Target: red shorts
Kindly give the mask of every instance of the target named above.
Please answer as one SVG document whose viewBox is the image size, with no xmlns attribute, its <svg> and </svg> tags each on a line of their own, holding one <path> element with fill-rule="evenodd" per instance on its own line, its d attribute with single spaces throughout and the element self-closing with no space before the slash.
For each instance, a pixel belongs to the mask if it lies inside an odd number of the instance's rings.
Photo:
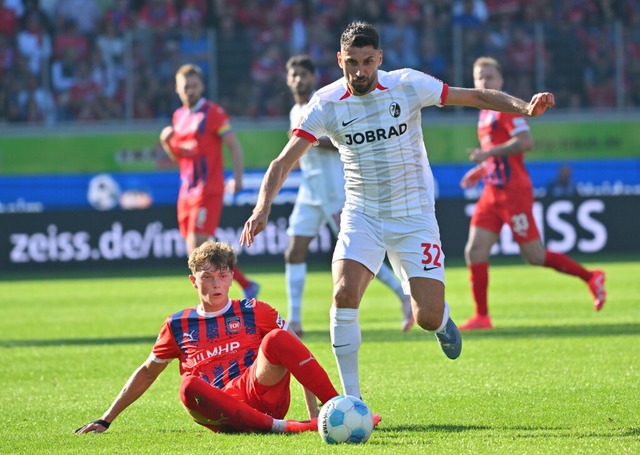
<svg viewBox="0 0 640 455">
<path fill-rule="evenodd" d="M 534 199 L 531 189 L 515 190 L 507 190 L 486 186 L 480 198 L 477 203 L 471 219 L 471 225 L 491 231 L 498 234 L 505 223 L 510 226 L 515 241 L 519 244 L 525 243 L 541 238 L 535 222 L 532 211 Z"/>
<path fill-rule="evenodd" d="M 290 373 L 286 373 L 285 377 L 276 384 L 271 386 L 266 386 L 258 383 L 256 377 L 256 361 L 254 364 L 240 375 L 227 384 L 222 390 L 226 393 L 243 402 L 255 409 L 261 412 L 269 415 L 277 419 L 283 419 L 287 413 L 290 403 Z"/>
<path fill-rule="evenodd" d="M 223 206 L 223 194 L 186 195 L 180 194 L 177 205 L 177 214 L 180 233 L 183 238 L 192 233 L 206 234 L 213 237 L 218 226 Z"/>
</svg>

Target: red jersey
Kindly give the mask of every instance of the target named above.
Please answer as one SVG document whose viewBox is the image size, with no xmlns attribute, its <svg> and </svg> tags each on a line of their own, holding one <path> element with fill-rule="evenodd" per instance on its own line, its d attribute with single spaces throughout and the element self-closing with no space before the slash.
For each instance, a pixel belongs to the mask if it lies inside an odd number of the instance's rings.
<svg viewBox="0 0 640 455">
<path fill-rule="evenodd" d="M 525 118 L 519 114 L 505 113 L 488 110 L 481 110 L 479 114 L 478 131 L 478 137 L 481 149 L 485 151 L 489 150 L 508 141 L 512 137 L 521 132 L 529 130 L 529 126 Z M 531 191 L 532 185 L 529 175 L 524 165 L 524 152 L 505 156 L 490 156 L 485 163 L 485 174 L 483 178 L 485 184 L 504 189 L 511 189 L 515 188 L 522 189 L 526 188 Z"/>
<path fill-rule="evenodd" d="M 184 106 L 174 111 L 172 123 L 175 132 L 168 143 L 179 161 L 181 183 L 180 196 L 200 196 L 204 193 L 220 195 L 224 193 L 224 180 L 223 147 L 222 136 L 232 130 L 229 118 L 223 108 L 205 99 L 201 99 L 192 110 Z"/>
<path fill-rule="evenodd" d="M 169 360 L 177 357 L 180 361 L 180 375 L 185 376 L 194 375 L 199 377 L 218 388 L 222 388 L 234 378 L 240 375 L 255 362 L 262 339 L 271 330 L 286 328 L 286 323 L 277 311 L 266 303 L 254 300 L 230 300 L 226 308 L 214 313 L 206 313 L 199 307 L 189 308 L 171 315 L 164 322 L 151 354 L 160 360 Z"/>
</svg>

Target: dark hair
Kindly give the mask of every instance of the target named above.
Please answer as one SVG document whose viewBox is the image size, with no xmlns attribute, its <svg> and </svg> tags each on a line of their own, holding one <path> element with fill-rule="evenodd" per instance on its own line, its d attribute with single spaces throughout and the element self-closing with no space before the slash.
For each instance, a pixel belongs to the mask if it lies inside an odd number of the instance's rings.
<svg viewBox="0 0 640 455">
<path fill-rule="evenodd" d="M 315 71 L 315 66 L 313 62 L 309 56 L 305 54 L 298 54 L 290 57 L 286 64 L 286 69 L 289 71 L 292 67 L 300 66 L 304 68 L 314 75 Z"/>
<path fill-rule="evenodd" d="M 378 32 L 372 24 L 364 21 L 354 21 L 348 25 L 342 34 L 340 41 L 341 49 L 345 49 L 352 46 L 360 48 L 368 46 L 372 46 L 375 50 L 379 49 L 380 41 Z"/>
</svg>

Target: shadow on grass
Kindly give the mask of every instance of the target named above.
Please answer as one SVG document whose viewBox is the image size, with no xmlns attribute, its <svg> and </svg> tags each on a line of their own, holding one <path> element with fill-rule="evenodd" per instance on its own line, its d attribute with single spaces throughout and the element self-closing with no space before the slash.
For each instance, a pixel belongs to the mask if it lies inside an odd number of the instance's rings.
<svg viewBox="0 0 640 455">
<path fill-rule="evenodd" d="M 143 336 L 145 337 L 89 338 L 65 339 L 36 339 L 14 340 L 0 340 L 0 348 L 42 347 L 75 346 L 107 345 L 130 344 L 147 344 L 151 346 L 155 341 L 157 337 Z"/>
<path fill-rule="evenodd" d="M 578 325 L 539 326 L 522 326 L 500 327 L 489 330 L 462 332 L 463 340 L 488 338 L 495 339 L 505 338 L 510 339 L 549 338 L 603 337 L 610 336 L 640 336 L 640 322 L 637 323 L 588 324 Z M 428 335 L 419 328 L 415 327 L 408 333 L 402 333 L 398 330 L 367 330 L 365 325 L 362 331 L 363 342 L 407 341 L 413 342 Z M 305 331 L 303 341 L 318 342 L 328 339 L 328 328 L 327 331 Z"/>
<path fill-rule="evenodd" d="M 601 324 L 579 325 L 506 327 L 483 331 L 463 332 L 463 340 L 484 339 L 482 338 L 495 339 L 566 338 L 620 336 L 638 336 L 640 332 L 640 323 L 625 323 L 623 324 Z M 141 336 L 133 337 L 88 338 L 46 339 L 0 340 L 0 348 L 39 347 L 108 345 L 127 344 L 147 344 L 152 345 L 155 341 L 155 337 Z M 364 328 L 363 333 L 363 342 L 402 342 L 407 341 L 414 342 L 429 335 L 417 328 L 413 328 L 411 332 L 407 334 L 401 333 L 397 330 L 368 330 Z M 305 331 L 303 342 L 329 342 L 329 331 L 327 326 L 327 331 Z"/>
</svg>

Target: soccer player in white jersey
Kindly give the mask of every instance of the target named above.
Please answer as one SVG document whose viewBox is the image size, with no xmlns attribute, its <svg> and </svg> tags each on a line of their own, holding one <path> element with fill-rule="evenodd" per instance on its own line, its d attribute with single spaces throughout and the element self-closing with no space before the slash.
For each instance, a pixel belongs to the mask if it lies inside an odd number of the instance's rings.
<svg viewBox="0 0 640 455">
<path fill-rule="evenodd" d="M 301 157 L 299 162 L 302 178 L 297 198 L 289 222 L 289 243 L 285 255 L 285 270 L 288 301 L 288 319 L 290 326 L 299 337 L 303 335 L 301 314 L 303 294 L 307 271 L 306 260 L 310 243 L 318 234 L 326 223 L 334 234 L 338 235 L 340 214 L 345 201 L 344 178 L 343 165 L 337 149 L 327 137 L 320 137 L 318 146 L 314 147 Z M 300 54 L 291 57 L 287 62 L 287 83 L 294 97 L 295 103 L 290 112 L 291 131 L 296 128 L 304 110 L 312 95 L 316 85 L 315 65 L 308 55 Z M 402 331 L 408 331 L 414 323 L 410 296 L 404 293 L 402 286 L 389 267 L 383 263 L 376 277 L 396 293 L 400 300 L 403 312 Z"/>
<path fill-rule="evenodd" d="M 240 244 L 250 246 L 258 233 L 265 229 L 272 203 L 293 166 L 321 136 L 327 136 L 338 149 L 344 164 L 346 184 L 346 203 L 341 216 L 341 229 L 333 257 L 332 270 L 334 285 L 330 324 L 331 339 L 344 393 L 361 397 L 358 367 L 358 354 L 361 341 L 358 312 L 361 297 L 382 263 L 386 253 L 396 273 L 411 296 L 415 322 L 426 331 L 434 332 L 446 356 L 453 360 L 460 355 L 462 342 L 459 331 L 449 315 L 449 307 L 445 301 L 444 259 L 435 212 L 433 179 L 422 135 L 422 108 L 430 106 L 458 105 L 538 116 L 555 104 L 552 93 L 537 93 L 527 102 L 496 90 L 452 87 L 426 74 L 409 69 L 386 72 L 379 70 L 383 57 L 377 30 L 370 24 L 358 21 L 350 24 L 342 34 L 337 59 L 345 77 L 317 91 L 312 98 L 291 138 L 278 157 L 271 163 L 262 183 L 257 203 L 241 234 Z"/>
</svg>

